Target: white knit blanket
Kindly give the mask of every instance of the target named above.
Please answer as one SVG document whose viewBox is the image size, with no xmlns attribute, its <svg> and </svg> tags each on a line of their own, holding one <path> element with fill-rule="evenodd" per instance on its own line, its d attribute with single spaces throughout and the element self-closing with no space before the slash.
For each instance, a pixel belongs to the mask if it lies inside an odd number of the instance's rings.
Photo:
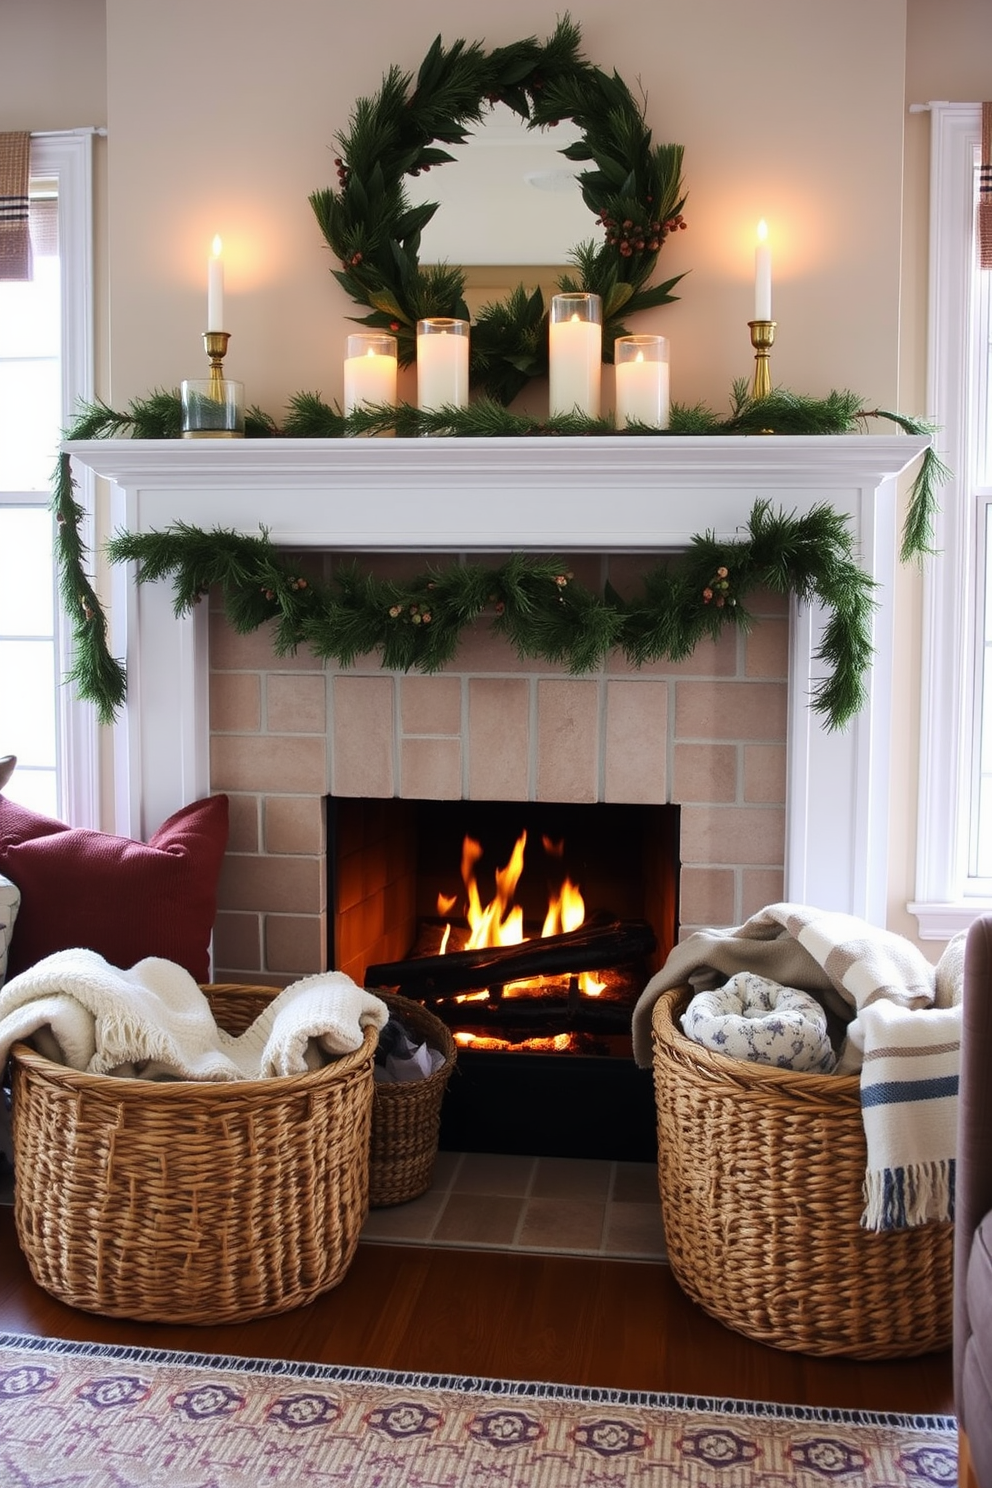
<svg viewBox="0 0 992 1488">
<path fill-rule="evenodd" d="M 95 952 L 77 949 L 57 952 L 10 980 L 0 991 L 0 1069 L 5 1065 L 13 1043 L 28 1039 L 45 1056 L 84 1072 L 146 1079 L 241 1080 L 300 1074 L 327 1063 L 329 1058 L 361 1048 L 366 1025 L 382 1029 L 388 1017 L 387 1005 L 338 971 L 307 977 L 280 991 L 240 1036 L 231 1035 L 218 1027 L 205 994 L 182 967 L 161 958 L 145 958 L 126 971 L 113 966 Z"/>
<path fill-rule="evenodd" d="M 676 986 L 714 987 L 741 970 L 752 970 L 789 986 L 809 991 L 850 1020 L 836 1072 L 861 1072 L 862 1105 L 868 1154 L 862 1223 L 873 1230 L 898 1228 L 952 1218 L 963 968 L 965 932 L 952 939 L 935 968 L 907 939 L 849 915 L 781 902 L 764 909 L 736 929 L 700 931 L 678 944 L 639 998 L 633 1017 L 634 1056 L 643 1068 L 651 1065 L 651 1016 L 658 996 Z"/>
<path fill-rule="evenodd" d="M 739 972 L 720 987 L 695 993 L 680 1020 L 686 1036 L 706 1047 L 729 1057 L 779 1068 L 818 1073 L 831 1072 L 837 1061 L 828 1033 L 825 1009 L 809 992 L 787 987 L 751 972 Z"/>
</svg>

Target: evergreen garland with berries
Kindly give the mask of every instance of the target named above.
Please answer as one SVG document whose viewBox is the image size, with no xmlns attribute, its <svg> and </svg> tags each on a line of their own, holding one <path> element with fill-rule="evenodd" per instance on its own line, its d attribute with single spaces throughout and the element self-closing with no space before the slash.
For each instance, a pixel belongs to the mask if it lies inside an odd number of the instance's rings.
<svg viewBox="0 0 992 1488">
<path fill-rule="evenodd" d="M 532 129 L 551 127 L 569 118 L 582 130 L 582 137 L 560 153 L 569 160 L 587 164 L 577 177 L 578 190 L 604 233 L 602 241 L 578 244 L 570 256 L 575 271 L 558 279 L 560 290 L 594 292 L 602 298 L 604 359 L 611 360 L 614 339 L 628 333 L 625 317 L 672 301 L 681 274 L 655 286 L 649 285 L 665 238 L 684 227 L 681 145 L 654 144 L 641 107 L 617 72 L 608 74 L 582 57 L 580 30 L 566 14 L 545 44 L 532 38 L 486 52 L 481 44 L 456 40 L 448 49 L 436 38 L 414 77 L 392 66 L 376 96 L 358 100 L 336 158 L 338 186 L 311 193 L 310 202 L 322 234 L 340 264 L 333 276 L 368 315 L 352 317 L 360 324 L 396 335 L 400 365 L 415 363 L 417 320 L 437 316 L 471 320 L 464 298 L 465 274 L 457 266 L 420 264 L 420 234 L 438 210 L 437 204 L 410 205 L 402 182 L 455 160 L 440 144 L 461 144 L 495 104 L 506 104 Z M 540 288 L 529 294 L 521 284 L 504 300 L 483 306 L 470 330 L 470 387 L 508 405 L 531 379 L 548 375 L 548 315 Z"/>
</svg>

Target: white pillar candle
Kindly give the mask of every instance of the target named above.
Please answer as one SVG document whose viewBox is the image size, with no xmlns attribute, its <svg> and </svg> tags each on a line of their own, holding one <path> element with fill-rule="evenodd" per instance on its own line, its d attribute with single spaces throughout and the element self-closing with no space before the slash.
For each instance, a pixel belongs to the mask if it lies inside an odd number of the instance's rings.
<svg viewBox="0 0 992 1488">
<path fill-rule="evenodd" d="M 670 390 L 668 340 L 663 337 L 650 335 L 617 338 L 615 345 L 615 408 L 617 425 L 622 427 L 630 421 L 661 429 L 668 428 Z"/>
<path fill-rule="evenodd" d="M 397 341 L 393 335 L 354 333 L 347 338 L 348 353 L 344 363 L 344 411 L 347 416 L 357 408 L 382 405 L 395 405 L 397 384 Z"/>
<path fill-rule="evenodd" d="M 222 241 L 218 234 L 214 236 L 212 247 L 212 255 L 208 262 L 208 276 L 207 331 L 224 331 L 224 271 L 222 255 Z"/>
<path fill-rule="evenodd" d="M 422 410 L 435 410 L 445 406 L 466 407 L 468 403 L 469 381 L 469 325 L 466 321 L 440 317 L 419 321 L 417 327 L 417 385 L 418 407 Z"/>
<path fill-rule="evenodd" d="M 772 317 L 771 308 L 771 262 L 770 247 L 767 241 L 767 225 L 762 219 L 757 226 L 757 242 L 755 250 L 755 296 L 754 319 L 770 321 Z"/>
<path fill-rule="evenodd" d="M 601 302 L 599 296 L 587 294 L 563 294 L 553 296 L 549 328 L 549 408 L 552 416 L 577 412 L 593 418 L 599 417 L 602 356 Z"/>
</svg>

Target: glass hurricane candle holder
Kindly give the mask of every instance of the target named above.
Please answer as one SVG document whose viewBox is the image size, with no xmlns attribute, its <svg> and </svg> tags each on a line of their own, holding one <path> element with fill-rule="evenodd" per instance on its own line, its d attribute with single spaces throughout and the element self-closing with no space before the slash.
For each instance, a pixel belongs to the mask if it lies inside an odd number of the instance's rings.
<svg viewBox="0 0 992 1488">
<path fill-rule="evenodd" d="M 670 394 L 669 342 L 667 338 L 658 335 L 642 334 L 617 338 L 614 344 L 615 376 L 615 402 L 616 422 L 619 427 L 634 423 L 660 429 L 668 428 Z"/>
<path fill-rule="evenodd" d="M 444 316 L 417 321 L 417 388 L 418 408 L 423 411 L 435 410 L 446 406 L 467 407 L 469 398 L 469 322 Z"/>
<path fill-rule="evenodd" d="M 245 414 L 244 383 L 217 377 L 184 380 L 181 384 L 182 438 L 230 438 L 243 437 L 245 432 Z"/>
<path fill-rule="evenodd" d="M 386 405 L 395 406 L 397 390 L 398 344 L 395 335 L 383 333 L 352 333 L 347 338 L 347 353 L 344 365 L 344 411 L 347 416 L 359 408 Z"/>
<path fill-rule="evenodd" d="M 598 417 L 600 412 L 602 349 L 602 301 L 598 295 L 587 293 L 562 293 L 552 297 L 549 326 L 549 411 L 552 416 L 578 412 L 592 418 Z"/>
</svg>

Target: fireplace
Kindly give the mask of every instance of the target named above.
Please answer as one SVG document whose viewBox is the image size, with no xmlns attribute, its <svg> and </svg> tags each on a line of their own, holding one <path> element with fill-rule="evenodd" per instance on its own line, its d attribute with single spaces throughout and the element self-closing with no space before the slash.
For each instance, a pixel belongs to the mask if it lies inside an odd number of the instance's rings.
<svg viewBox="0 0 992 1488">
<path fill-rule="evenodd" d="M 630 1026 L 634 1001 L 677 938 L 679 810 L 677 806 L 334 798 L 328 801 L 329 884 L 332 964 L 362 965 L 359 981 L 420 1001 L 453 1030 L 460 1059 L 443 1107 L 441 1145 L 453 1150 L 651 1161 L 655 1139 L 651 1080 L 632 1064 Z"/>
<path fill-rule="evenodd" d="M 113 742 L 117 830 L 146 838 L 171 811 L 213 788 L 231 794 L 233 828 L 215 944 L 215 968 L 224 976 L 281 983 L 326 964 L 330 947 L 324 806 L 326 796 L 543 801 L 681 806 L 680 934 L 699 924 L 734 924 L 751 908 L 780 897 L 886 920 L 889 718 L 896 479 L 928 442 L 904 436 L 829 437 L 421 440 L 88 441 L 68 445 L 78 475 L 87 468 L 111 480 L 111 525 L 145 532 L 177 523 L 267 531 L 282 548 L 408 565 L 516 550 L 558 553 L 588 582 L 629 583 L 661 553 L 685 547 L 699 530 L 731 539 L 758 498 L 799 514 L 824 501 L 847 515 L 862 564 L 881 587 L 873 637 L 877 653 L 864 710 L 846 731 L 827 731 L 807 705 L 819 672 L 820 611 L 774 600 L 749 638 L 728 636 L 677 667 L 657 662 L 636 670 L 618 657 L 593 678 L 524 663 L 482 632 L 470 637 L 447 672 L 433 677 L 384 675 L 373 656 L 340 673 L 304 655 L 274 661 L 267 633 L 235 638 L 205 604 L 177 621 L 168 584 L 136 586 L 126 568 L 113 569 L 111 646 L 128 664 L 130 697 Z"/>
</svg>

